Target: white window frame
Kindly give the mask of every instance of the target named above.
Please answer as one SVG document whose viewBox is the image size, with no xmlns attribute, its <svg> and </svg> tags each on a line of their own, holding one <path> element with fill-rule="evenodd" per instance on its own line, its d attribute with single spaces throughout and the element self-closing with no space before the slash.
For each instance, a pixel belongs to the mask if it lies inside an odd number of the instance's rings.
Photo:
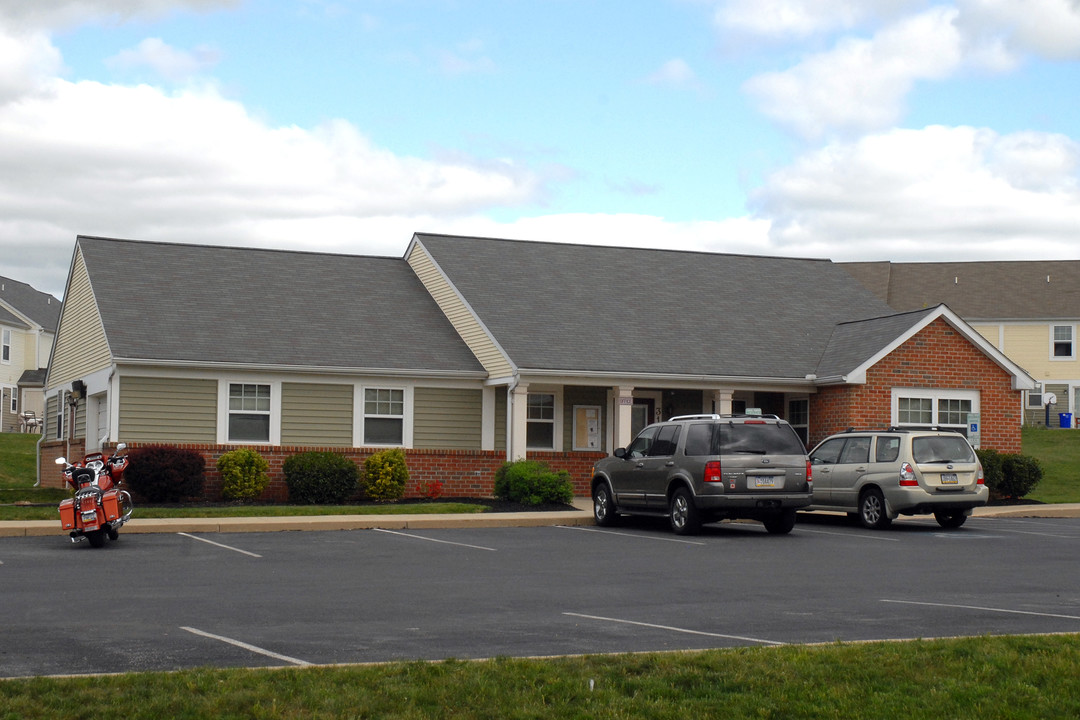
<svg viewBox="0 0 1080 720">
<path fill-rule="evenodd" d="M 355 400 L 354 414 L 358 421 L 355 430 L 357 447 L 397 447 L 410 448 L 412 444 L 412 413 L 413 395 L 412 388 L 407 386 L 375 384 L 360 385 L 354 396 Z M 368 417 L 383 419 L 396 419 L 401 421 L 401 444 L 367 443 L 366 438 L 366 421 Z M 400 415 L 367 412 L 367 391 L 380 391 L 401 392 L 402 411 Z"/>
<path fill-rule="evenodd" d="M 0 363 L 7 365 L 7 364 L 11 364 L 12 344 L 12 335 L 10 329 L 4 328 L 0 334 Z"/>
<path fill-rule="evenodd" d="M 1076 360 L 1076 324 L 1068 324 L 1054 323 L 1049 326 L 1049 361 L 1072 361 Z M 1070 355 L 1057 356 L 1055 352 L 1058 341 L 1057 336 L 1057 332 L 1058 328 L 1068 328 L 1070 335 L 1069 341 Z"/>
<path fill-rule="evenodd" d="M 15 387 L 11 388 L 10 405 L 10 410 L 11 414 L 16 414 L 19 412 L 18 407 L 18 389 Z"/>
<path fill-rule="evenodd" d="M 274 420 L 273 409 L 273 400 L 276 394 L 273 383 L 248 380 L 228 381 L 226 389 L 226 416 L 225 431 L 227 444 L 271 444 L 271 439 L 273 435 Z M 267 431 L 265 439 L 236 438 L 231 437 L 231 420 L 234 415 L 239 416 L 265 416 L 267 420 Z M 242 402 L 249 399 L 244 393 L 247 387 L 255 387 L 256 396 L 252 398 L 257 404 L 260 399 L 258 395 L 260 388 L 267 388 L 266 409 L 258 408 L 243 407 L 234 410 L 232 406 L 233 394 L 233 388 L 238 386 L 242 389 L 240 398 Z"/>
<path fill-rule="evenodd" d="M 560 423 L 558 422 L 560 414 L 560 393 L 549 390 L 530 390 L 527 395 L 526 406 L 526 438 L 528 438 L 528 425 L 533 424 L 550 424 L 552 428 L 552 442 L 550 447 L 535 446 L 526 444 L 526 450 L 549 451 L 556 451 L 559 447 L 559 441 Z M 529 397 L 548 396 L 552 398 L 552 418 L 534 418 L 529 416 Z"/>
<path fill-rule="evenodd" d="M 940 402 L 946 400 L 966 400 L 971 402 L 971 413 L 976 414 L 980 413 L 980 391 L 964 389 L 930 388 L 893 388 L 891 402 L 891 422 L 892 426 L 962 428 L 966 431 L 968 424 L 965 417 L 964 422 L 945 424 L 939 422 Z M 900 398 L 923 399 L 931 399 L 931 423 L 901 423 L 899 419 L 899 402 Z"/>
<path fill-rule="evenodd" d="M 60 390 L 57 395 L 56 428 L 55 440 L 61 440 L 65 439 L 64 434 L 66 422 L 65 416 L 67 411 L 66 395 L 66 391 Z"/>
</svg>

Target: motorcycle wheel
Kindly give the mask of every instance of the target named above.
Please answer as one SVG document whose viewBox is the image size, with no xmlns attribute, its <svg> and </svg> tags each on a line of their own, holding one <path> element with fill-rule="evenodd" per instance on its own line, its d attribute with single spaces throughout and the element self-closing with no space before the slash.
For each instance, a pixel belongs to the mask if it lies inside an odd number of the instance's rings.
<svg viewBox="0 0 1080 720">
<path fill-rule="evenodd" d="M 118 529 L 114 528 L 109 528 L 107 531 L 108 538 L 113 541 L 116 541 L 118 538 Z"/>
<path fill-rule="evenodd" d="M 97 530 L 86 533 L 86 536 L 91 546 L 95 548 L 100 548 L 104 546 L 106 541 L 106 535 L 104 530 Z"/>
</svg>

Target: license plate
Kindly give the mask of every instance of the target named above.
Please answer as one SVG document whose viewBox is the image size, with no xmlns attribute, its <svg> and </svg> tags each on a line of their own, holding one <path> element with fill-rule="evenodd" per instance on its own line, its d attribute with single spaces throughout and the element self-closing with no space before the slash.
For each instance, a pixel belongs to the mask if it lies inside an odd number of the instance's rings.
<svg viewBox="0 0 1080 720">
<path fill-rule="evenodd" d="M 941 476 L 941 484 L 958 484 L 958 477 L 956 473 L 943 473 Z"/>
<path fill-rule="evenodd" d="M 758 488 L 775 488 L 777 485 L 777 477 L 773 476 L 768 476 L 766 477 L 755 477 L 753 483 L 753 487 Z"/>
</svg>

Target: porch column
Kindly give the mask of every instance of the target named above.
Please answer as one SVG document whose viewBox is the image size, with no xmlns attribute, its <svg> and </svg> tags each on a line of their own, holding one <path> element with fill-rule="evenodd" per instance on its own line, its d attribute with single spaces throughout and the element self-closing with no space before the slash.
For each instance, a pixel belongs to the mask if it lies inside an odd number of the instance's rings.
<svg viewBox="0 0 1080 720">
<path fill-rule="evenodd" d="M 728 389 L 723 390 L 714 390 L 712 394 L 712 402 L 713 408 L 712 413 L 721 414 L 731 414 L 732 410 L 732 401 L 733 391 Z"/>
<path fill-rule="evenodd" d="M 616 448 L 628 446 L 632 440 L 631 432 L 633 397 L 634 387 L 619 386 L 615 388 L 615 411 L 613 419 L 614 435 L 614 444 Z"/>
<path fill-rule="evenodd" d="M 509 460 L 514 461 L 526 458 L 527 420 L 527 409 L 528 383 L 519 383 L 513 390 L 509 399 L 510 427 Z"/>
</svg>

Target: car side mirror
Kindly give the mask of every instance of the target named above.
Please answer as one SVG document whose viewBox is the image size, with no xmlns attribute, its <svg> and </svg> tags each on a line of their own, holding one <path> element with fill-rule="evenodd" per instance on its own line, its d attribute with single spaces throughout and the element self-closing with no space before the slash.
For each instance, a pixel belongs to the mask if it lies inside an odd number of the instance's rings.
<svg viewBox="0 0 1080 720">
<path fill-rule="evenodd" d="M 57 458 L 56 457 L 55 464 L 60 465 L 66 465 L 67 461 L 65 457 L 62 456 Z"/>
<path fill-rule="evenodd" d="M 618 458 L 623 459 L 627 458 L 627 453 L 626 448 L 621 447 L 614 450 L 613 455 Z"/>
</svg>

